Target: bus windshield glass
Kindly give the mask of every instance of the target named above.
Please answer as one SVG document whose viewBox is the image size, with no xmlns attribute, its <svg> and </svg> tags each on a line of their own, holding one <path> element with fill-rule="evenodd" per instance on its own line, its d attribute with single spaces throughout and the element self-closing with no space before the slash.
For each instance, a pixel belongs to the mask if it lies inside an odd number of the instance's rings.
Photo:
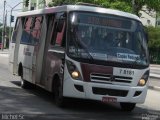
<svg viewBox="0 0 160 120">
<path fill-rule="evenodd" d="M 148 65 L 148 53 L 146 39 L 143 29 L 143 25 L 138 21 L 136 20 L 123 17 L 112 15 L 90 13 L 80 12 L 71 12 L 69 16 L 69 28 L 68 41 L 69 39 L 68 46 L 68 52 L 69 56 L 76 58 L 85 59 L 90 59 L 106 61 L 115 62 L 127 63 L 131 64 L 133 63 L 141 65 Z"/>
</svg>

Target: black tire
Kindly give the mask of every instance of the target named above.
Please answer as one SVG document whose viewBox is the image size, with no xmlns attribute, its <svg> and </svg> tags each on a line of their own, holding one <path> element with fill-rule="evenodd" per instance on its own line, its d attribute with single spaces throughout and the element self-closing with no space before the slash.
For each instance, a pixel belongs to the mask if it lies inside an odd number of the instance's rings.
<svg viewBox="0 0 160 120">
<path fill-rule="evenodd" d="M 21 88 L 22 88 L 26 89 L 28 86 L 28 85 L 27 81 L 23 79 L 23 69 L 22 64 L 19 65 L 18 74 L 21 78 Z"/>
<path fill-rule="evenodd" d="M 24 81 L 23 77 L 21 77 L 21 86 L 24 90 L 25 89 L 29 88 L 29 84 L 25 79 Z"/>
<path fill-rule="evenodd" d="M 63 85 L 61 81 L 57 78 L 56 77 L 54 84 L 55 82 L 54 87 L 54 98 L 55 102 L 58 107 L 66 107 L 67 100 L 68 99 L 64 97 L 63 94 Z"/>
<path fill-rule="evenodd" d="M 120 103 L 121 108 L 123 111 L 127 111 L 130 112 L 135 108 L 136 104 L 137 103 Z"/>
<path fill-rule="evenodd" d="M 34 88 L 33 84 L 32 84 L 29 82 L 23 79 L 23 68 L 21 63 L 19 66 L 18 73 L 20 77 L 21 75 L 21 88 L 25 89 Z"/>
</svg>

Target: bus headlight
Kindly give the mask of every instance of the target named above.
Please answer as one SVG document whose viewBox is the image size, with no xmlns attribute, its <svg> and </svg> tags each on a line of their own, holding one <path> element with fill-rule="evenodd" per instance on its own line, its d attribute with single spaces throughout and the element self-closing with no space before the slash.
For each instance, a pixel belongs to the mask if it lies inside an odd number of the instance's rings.
<svg viewBox="0 0 160 120">
<path fill-rule="evenodd" d="M 146 85 L 147 82 L 149 77 L 149 70 L 145 72 L 145 73 L 139 81 L 138 84 L 138 86 L 142 86 Z"/>
<path fill-rule="evenodd" d="M 70 74 L 72 78 L 77 80 L 81 80 L 81 75 L 75 64 L 73 62 L 66 60 L 67 67 Z"/>
<path fill-rule="evenodd" d="M 139 86 L 144 86 L 146 83 L 147 82 L 143 79 L 140 79 L 138 85 Z"/>
<path fill-rule="evenodd" d="M 77 71 L 73 71 L 71 74 L 72 78 L 76 79 L 80 77 L 80 73 Z"/>
</svg>

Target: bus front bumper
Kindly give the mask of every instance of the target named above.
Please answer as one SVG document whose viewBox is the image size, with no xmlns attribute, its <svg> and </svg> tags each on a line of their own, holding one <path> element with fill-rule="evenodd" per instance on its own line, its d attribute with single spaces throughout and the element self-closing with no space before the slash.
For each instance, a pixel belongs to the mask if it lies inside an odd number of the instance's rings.
<svg viewBox="0 0 160 120">
<path fill-rule="evenodd" d="M 66 79 L 64 80 L 63 91 L 63 96 L 66 97 L 78 98 L 85 99 L 96 100 L 100 101 L 104 101 L 104 98 L 110 98 L 116 102 L 122 102 L 139 103 L 144 103 L 146 97 L 147 91 L 147 86 L 142 87 L 136 86 L 138 87 L 125 86 L 117 85 L 107 84 L 99 83 L 87 82 L 70 79 Z"/>
</svg>

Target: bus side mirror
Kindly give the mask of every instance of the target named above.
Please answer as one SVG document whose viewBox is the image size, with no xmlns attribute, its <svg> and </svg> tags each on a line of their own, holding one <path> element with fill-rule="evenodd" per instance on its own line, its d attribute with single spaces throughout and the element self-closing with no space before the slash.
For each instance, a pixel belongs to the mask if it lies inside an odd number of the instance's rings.
<svg viewBox="0 0 160 120">
<path fill-rule="evenodd" d="M 57 25 L 56 30 L 57 32 L 61 32 L 63 28 L 64 23 L 64 19 L 59 19 Z"/>
</svg>

